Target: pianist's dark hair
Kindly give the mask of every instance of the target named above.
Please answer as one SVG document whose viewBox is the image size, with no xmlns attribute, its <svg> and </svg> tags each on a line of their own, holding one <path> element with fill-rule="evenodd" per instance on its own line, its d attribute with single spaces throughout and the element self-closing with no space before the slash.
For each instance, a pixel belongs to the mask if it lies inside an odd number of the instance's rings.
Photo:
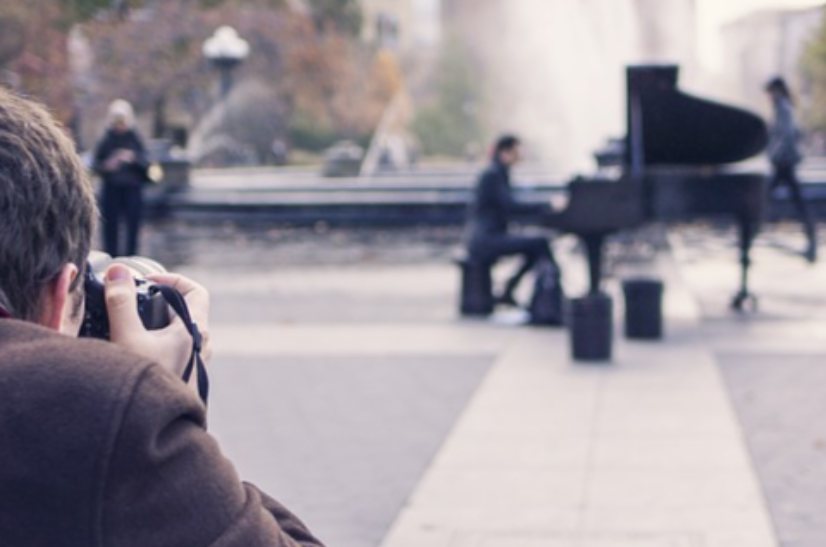
<svg viewBox="0 0 826 547">
<path fill-rule="evenodd" d="M 506 134 L 499 137 L 496 141 L 494 146 L 493 151 L 494 158 L 498 158 L 499 154 L 502 152 L 511 150 L 520 144 L 519 138 L 514 135 L 510 134 Z"/>
<path fill-rule="evenodd" d="M 768 81 L 764 89 L 768 92 L 778 92 L 791 102 L 792 100 L 791 93 L 787 84 L 782 77 L 777 76 Z"/>
</svg>

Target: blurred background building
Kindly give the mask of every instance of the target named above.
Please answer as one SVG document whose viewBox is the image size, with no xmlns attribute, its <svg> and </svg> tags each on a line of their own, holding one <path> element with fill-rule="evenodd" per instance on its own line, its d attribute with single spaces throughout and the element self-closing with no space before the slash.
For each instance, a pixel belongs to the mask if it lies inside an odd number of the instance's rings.
<svg viewBox="0 0 826 547">
<path fill-rule="evenodd" d="M 806 95 L 808 84 L 801 65 L 807 46 L 820 27 L 823 20 L 823 6 L 798 9 L 772 9 L 753 12 L 726 24 L 721 31 L 723 43 L 723 66 L 733 92 L 752 108 L 766 112 L 768 108 L 761 89 L 769 78 L 776 74 L 786 76 L 793 88 Z"/>
</svg>

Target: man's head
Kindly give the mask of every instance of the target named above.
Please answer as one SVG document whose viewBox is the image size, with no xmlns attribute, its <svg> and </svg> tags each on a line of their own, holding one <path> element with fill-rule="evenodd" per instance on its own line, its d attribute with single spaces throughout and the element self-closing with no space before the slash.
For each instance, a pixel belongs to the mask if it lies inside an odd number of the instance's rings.
<svg viewBox="0 0 826 547">
<path fill-rule="evenodd" d="M 110 104 L 107 115 L 109 128 L 118 133 L 124 133 L 133 127 L 134 123 L 134 112 L 130 103 L 123 99 L 117 99 Z"/>
<path fill-rule="evenodd" d="M 493 154 L 493 158 L 500 163 L 506 166 L 512 166 L 519 162 L 521 158 L 520 149 L 521 142 L 515 135 L 504 135 L 498 138 L 494 146 Z"/>
<path fill-rule="evenodd" d="M 783 78 L 778 76 L 773 78 L 767 82 L 764 89 L 773 98 L 783 98 L 790 99 L 790 92 L 788 86 Z"/>
<path fill-rule="evenodd" d="M 55 329 L 69 332 L 79 320 L 82 298 L 80 273 L 88 255 L 96 217 L 96 208 L 90 180 L 75 151 L 74 145 L 54 119 L 42 107 L 0 88 L 0 305 L 16 318 L 36 322 Z"/>
</svg>

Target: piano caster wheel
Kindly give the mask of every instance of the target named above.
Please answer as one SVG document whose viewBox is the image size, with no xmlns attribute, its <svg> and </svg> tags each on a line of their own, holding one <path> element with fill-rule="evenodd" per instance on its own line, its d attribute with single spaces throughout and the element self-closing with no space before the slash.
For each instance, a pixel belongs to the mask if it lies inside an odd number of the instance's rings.
<svg viewBox="0 0 826 547">
<path fill-rule="evenodd" d="M 756 312 L 758 307 L 758 299 L 752 294 L 744 292 L 739 292 L 733 299 L 731 303 L 731 308 L 735 311 L 740 313 L 749 311 L 752 312 Z"/>
</svg>

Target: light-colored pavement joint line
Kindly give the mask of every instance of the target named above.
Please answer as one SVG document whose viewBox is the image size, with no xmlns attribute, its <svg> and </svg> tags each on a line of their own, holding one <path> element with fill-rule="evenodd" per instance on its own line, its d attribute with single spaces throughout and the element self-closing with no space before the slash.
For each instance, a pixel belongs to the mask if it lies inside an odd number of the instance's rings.
<svg viewBox="0 0 826 547">
<path fill-rule="evenodd" d="M 593 415 L 595 418 L 591 425 L 585 463 L 586 468 L 580 496 L 580 501 L 578 509 L 579 513 L 579 518 L 577 528 L 577 541 L 583 541 L 582 531 L 586 528 L 587 511 L 594 475 L 597 445 L 595 441 L 598 434 L 598 425 L 601 414 L 602 406 L 602 400 L 604 385 L 604 376 L 599 374 L 597 381 L 596 395 L 593 402 Z"/>
</svg>

